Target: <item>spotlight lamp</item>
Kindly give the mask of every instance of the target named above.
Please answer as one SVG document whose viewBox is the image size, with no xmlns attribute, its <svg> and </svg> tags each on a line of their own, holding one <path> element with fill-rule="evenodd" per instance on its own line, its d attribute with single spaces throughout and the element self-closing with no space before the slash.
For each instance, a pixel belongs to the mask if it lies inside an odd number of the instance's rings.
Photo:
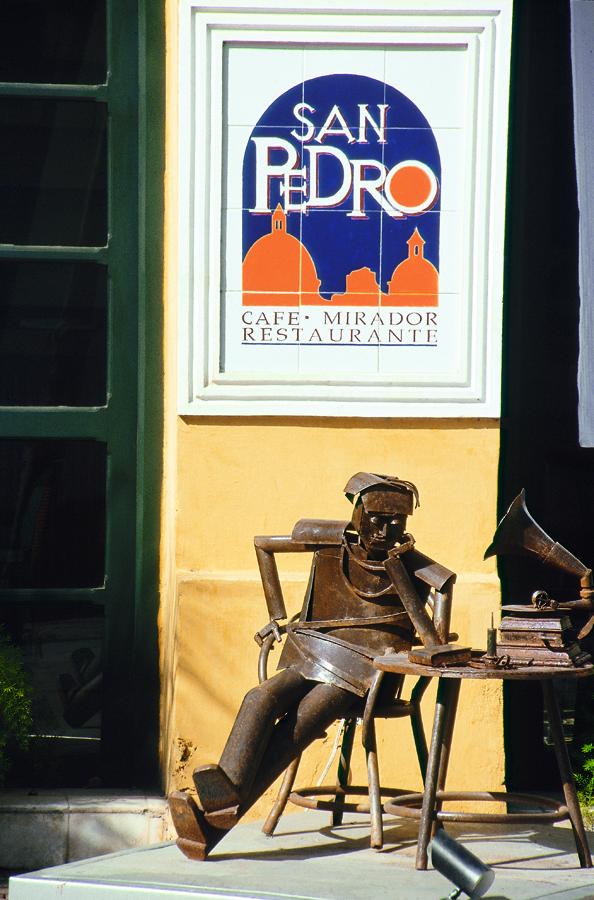
<svg viewBox="0 0 594 900">
<path fill-rule="evenodd" d="M 486 865 L 477 857 L 448 834 L 444 829 L 440 827 L 430 845 L 431 860 L 434 868 L 455 885 L 456 889 L 449 895 L 449 900 L 455 900 L 464 893 L 472 900 L 483 896 L 490 888 L 494 880 L 495 874 L 492 868 Z"/>
</svg>

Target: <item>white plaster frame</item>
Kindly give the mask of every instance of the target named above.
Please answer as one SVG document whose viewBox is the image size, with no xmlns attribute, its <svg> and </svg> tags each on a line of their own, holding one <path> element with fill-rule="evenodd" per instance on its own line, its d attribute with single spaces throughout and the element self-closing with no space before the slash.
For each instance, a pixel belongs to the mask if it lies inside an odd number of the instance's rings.
<svg viewBox="0 0 594 900">
<path fill-rule="evenodd" d="M 360 0 L 217 0 L 209 5 L 192 0 L 180 0 L 180 150 L 178 187 L 179 203 L 179 413 L 191 415 L 299 415 L 383 417 L 499 417 L 500 411 L 501 346 L 505 205 L 512 0 L 424 0 L 420 5 L 397 0 L 368 0 L 364 9 Z M 464 275 L 467 318 L 464 324 L 464 348 L 455 376 L 414 379 L 414 383 L 399 383 L 380 375 L 352 378 L 254 377 L 220 371 L 220 301 L 223 68 L 223 49 L 227 42 L 271 43 L 287 44 L 392 45 L 464 46 L 469 52 L 474 72 L 469 99 L 474 127 L 467 128 L 468 158 L 474 161 L 464 227 L 468 263 Z"/>
</svg>

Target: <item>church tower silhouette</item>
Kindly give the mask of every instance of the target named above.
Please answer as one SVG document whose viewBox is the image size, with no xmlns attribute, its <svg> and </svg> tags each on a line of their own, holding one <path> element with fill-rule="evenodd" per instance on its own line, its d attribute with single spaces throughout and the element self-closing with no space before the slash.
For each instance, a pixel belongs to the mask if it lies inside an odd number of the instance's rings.
<svg viewBox="0 0 594 900">
<path fill-rule="evenodd" d="M 425 241 L 416 227 L 408 242 L 408 257 L 396 267 L 388 284 L 388 295 L 383 294 L 381 298 L 382 306 L 438 306 L 438 281 L 439 273 L 433 264 L 424 257 L 424 249 Z"/>
<path fill-rule="evenodd" d="M 324 302 L 319 293 L 320 283 L 312 257 L 300 241 L 286 230 L 286 215 L 279 202 L 271 217 L 271 231 L 254 242 L 246 254 L 242 268 L 243 294 L 242 301 L 244 306 L 298 306 L 302 303 L 319 304 Z"/>
</svg>

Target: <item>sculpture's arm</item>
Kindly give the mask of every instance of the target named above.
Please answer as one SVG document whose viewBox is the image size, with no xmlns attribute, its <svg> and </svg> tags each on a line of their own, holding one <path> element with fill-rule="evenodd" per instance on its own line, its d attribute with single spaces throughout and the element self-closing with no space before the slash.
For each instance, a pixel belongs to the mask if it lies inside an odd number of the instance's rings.
<svg viewBox="0 0 594 900">
<path fill-rule="evenodd" d="M 410 619 L 424 646 L 433 647 L 443 642 L 425 608 L 425 603 L 419 596 L 405 567 L 398 554 L 391 551 L 384 564 L 387 572 L 407 612 Z"/>
<path fill-rule="evenodd" d="M 417 551 L 414 547 L 414 540 L 408 536 L 409 540 L 390 551 L 385 566 L 394 586 L 398 592 L 416 630 L 425 646 L 431 646 L 442 643 L 448 643 L 450 636 L 449 632 L 453 589 L 456 578 L 455 573 Z M 418 595 L 401 555 L 405 555 L 408 561 L 407 565 L 417 578 L 429 586 L 433 592 L 433 621 L 426 610 L 424 601 Z"/>
<path fill-rule="evenodd" d="M 441 590 L 434 590 L 433 624 L 443 643 L 447 643 L 451 640 L 457 640 L 457 635 L 450 634 L 450 625 L 453 596 L 454 579 L 450 579 Z"/>
<path fill-rule="evenodd" d="M 259 569 L 270 619 L 269 623 L 257 632 L 255 636 L 256 641 L 260 646 L 269 634 L 273 634 L 279 642 L 281 638 L 278 621 L 285 618 L 287 614 L 275 557 L 275 553 L 304 552 L 314 552 L 322 547 L 340 544 L 343 532 L 348 525 L 347 521 L 303 519 L 297 522 L 291 535 L 255 536 L 254 542 Z"/>
<path fill-rule="evenodd" d="M 290 536 L 255 536 L 254 543 L 259 569 L 270 619 L 270 624 L 266 627 L 268 634 L 272 629 L 272 623 L 285 618 L 287 614 L 281 586 L 275 557 L 275 553 L 282 552 L 302 552 L 309 549 L 305 544 L 296 541 Z M 262 629 L 258 634 L 263 640 L 266 635 L 261 633 L 266 629 Z"/>
</svg>

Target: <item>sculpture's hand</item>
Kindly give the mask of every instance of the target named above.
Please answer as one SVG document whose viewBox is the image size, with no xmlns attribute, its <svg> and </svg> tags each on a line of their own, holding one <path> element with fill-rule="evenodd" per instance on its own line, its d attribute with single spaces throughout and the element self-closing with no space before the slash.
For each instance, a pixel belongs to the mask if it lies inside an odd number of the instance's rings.
<svg viewBox="0 0 594 900">
<path fill-rule="evenodd" d="M 265 639 L 270 635 L 274 635 L 275 640 L 280 643 L 281 639 L 281 635 L 280 628 L 277 621 L 273 619 L 268 623 L 254 635 L 254 639 L 259 646 L 263 644 Z"/>
<path fill-rule="evenodd" d="M 397 557 L 414 548 L 415 544 L 415 538 L 410 534 L 407 533 L 403 535 L 403 540 L 388 551 L 388 557 L 392 558 Z"/>
</svg>

